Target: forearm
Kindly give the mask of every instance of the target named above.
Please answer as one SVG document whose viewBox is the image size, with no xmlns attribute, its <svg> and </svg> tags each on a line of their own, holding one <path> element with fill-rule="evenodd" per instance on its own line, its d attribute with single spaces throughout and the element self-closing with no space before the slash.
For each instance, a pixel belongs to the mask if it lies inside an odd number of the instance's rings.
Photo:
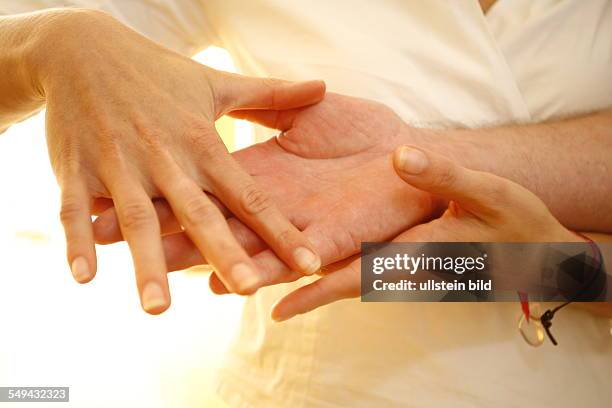
<svg viewBox="0 0 612 408">
<path fill-rule="evenodd" d="M 537 194 L 547 205 L 553 214 L 568 228 L 583 231 L 612 232 L 612 214 L 610 200 L 612 193 L 612 110 L 561 121 L 531 125 L 520 125 L 490 129 L 433 131 L 427 134 L 426 141 L 430 148 L 453 158 L 467 167 L 490 172 L 517 182 Z"/>
</svg>

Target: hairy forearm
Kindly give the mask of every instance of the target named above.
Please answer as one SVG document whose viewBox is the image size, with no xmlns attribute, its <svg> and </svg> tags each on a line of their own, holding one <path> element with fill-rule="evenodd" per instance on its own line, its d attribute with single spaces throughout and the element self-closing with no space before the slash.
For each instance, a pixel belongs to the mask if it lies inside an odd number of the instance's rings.
<svg viewBox="0 0 612 408">
<path fill-rule="evenodd" d="M 493 173 L 512 180 L 533 191 L 546 203 L 553 214 L 568 228 L 583 231 L 612 232 L 612 180 L 612 110 L 560 121 L 531 125 L 520 125 L 488 129 L 432 131 L 427 133 L 426 142 L 429 148 L 442 152 L 468 167 Z"/>
</svg>

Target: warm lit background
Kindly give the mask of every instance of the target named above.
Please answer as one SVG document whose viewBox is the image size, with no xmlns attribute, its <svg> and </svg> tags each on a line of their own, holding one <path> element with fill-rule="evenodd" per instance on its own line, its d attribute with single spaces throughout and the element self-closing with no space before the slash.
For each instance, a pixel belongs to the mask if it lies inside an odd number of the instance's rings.
<svg viewBox="0 0 612 408">
<path fill-rule="evenodd" d="M 233 296 L 213 296 L 208 289 L 208 274 L 202 270 L 170 274 L 173 307 L 161 316 L 148 316 L 140 309 L 129 251 L 124 243 L 98 248 L 98 274 L 91 284 L 79 285 L 73 281 L 65 257 L 64 237 L 59 218 L 59 191 L 48 161 L 44 137 L 44 113 L 12 127 L 0 139 L 0 332 L 0 386 L 70 386 L 70 404 L 52 403 L 52 407 L 148 407 L 223 407 L 211 388 L 212 376 L 238 326 L 243 300 Z M 222 118 L 217 125 L 230 150 L 250 145 L 253 138 L 249 123 Z M 193 58 L 216 68 L 235 72 L 230 55 L 222 49 L 211 47 Z M 3 408 L 13 405 L 20 407 L 30 404 L 0 404 Z"/>
</svg>

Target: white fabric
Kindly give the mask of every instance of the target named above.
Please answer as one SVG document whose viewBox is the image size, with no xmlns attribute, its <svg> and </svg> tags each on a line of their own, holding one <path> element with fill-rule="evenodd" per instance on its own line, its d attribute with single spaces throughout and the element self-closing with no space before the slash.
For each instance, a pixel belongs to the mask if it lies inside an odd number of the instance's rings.
<svg viewBox="0 0 612 408">
<path fill-rule="evenodd" d="M 492 8 L 487 16 L 491 31 L 497 39 L 500 48 L 504 54 L 531 115 L 537 122 L 560 116 L 568 116 L 610 107 L 612 95 L 612 2 L 605 0 L 572 1 L 548 0 L 514 0 L 501 1 Z"/>
<path fill-rule="evenodd" d="M 476 1 L 319 0 L 311 1 L 289 0 L 79 1 L 61 2 L 46 0 L 19 2 L 0 0 L 0 11 L 6 12 L 61 3 L 93 3 L 120 16 L 123 20 L 158 41 L 186 53 L 213 43 L 229 49 L 244 73 L 296 79 L 324 78 L 330 90 L 380 101 L 395 109 L 406 121 L 422 126 L 478 126 L 495 123 L 536 121 L 612 106 L 612 3 L 604 0 L 499 0 L 485 18 Z M 358 300 L 342 301 L 279 325 L 268 318 L 272 303 L 296 284 L 264 288 L 247 302 L 242 330 L 220 376 L 219 391 L 232 407 L 263 407 L 524 406 L 609 406 L 612 399 L 612 342 L 606 321 L 577 310 L 564 310 L 555 320 L 555 332 L 562 345 L 532 349 L 522 341 L 516 329 L 520 308 L 515 304 L 361 304 Z"/>
</svg>

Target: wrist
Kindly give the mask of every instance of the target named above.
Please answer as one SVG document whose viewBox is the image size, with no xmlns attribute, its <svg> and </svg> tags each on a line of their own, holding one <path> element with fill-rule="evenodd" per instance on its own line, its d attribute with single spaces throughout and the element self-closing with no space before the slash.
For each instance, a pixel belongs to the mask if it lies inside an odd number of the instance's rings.
<svg viewBox="0 0 612 408">
<path fill-rule="evenodd" d="M 40 62 L 35 57 L 41 47 L 41 26 L 49 11 L 4 17 L 0 17 L 0 68 L 4 74 L 0 78 L 0 120 L 0 128 L 4 129 L 12 123 L 25 119 L 44 105 L 45 97 L 38 76 Z"/>
<path fill-rule="evenodd" d="M 44 98 L 55 83 L 62 84 L 65 78 L 74 77 L 74 71 L 80 69 L 82 62 L 82 57 L 87 51 L 89 38 L 101 37 L 108 41 L 112 41 L 107 34 L 102 35 L 103 29 L 111 24 L 117 24 L 116 19 L 104 12 L 95 10 L 70 8 L 71 9 L 55 9 L 36 13 L 32 16 L 37 19 L 36 26 L 31 33 L 32 40 L 24 60 L 36 92 Z"/>
<path fill-rule="evenodd" d="M 414 128 L 406 125 L 403 133 L 413 140 L 410 143 L 428 150 L 442 155 L 454 162 L 464 167 L 475 170 L 497 173 L 495 166 L 495 162 L 490 160 L 491 152 L 498 150 L 499 146 L 495 147 L 495 136 L 482 134 L 487 131 L 492 134 L 493 130 L 477 129 L 438 129 Z"/>
</svg>

